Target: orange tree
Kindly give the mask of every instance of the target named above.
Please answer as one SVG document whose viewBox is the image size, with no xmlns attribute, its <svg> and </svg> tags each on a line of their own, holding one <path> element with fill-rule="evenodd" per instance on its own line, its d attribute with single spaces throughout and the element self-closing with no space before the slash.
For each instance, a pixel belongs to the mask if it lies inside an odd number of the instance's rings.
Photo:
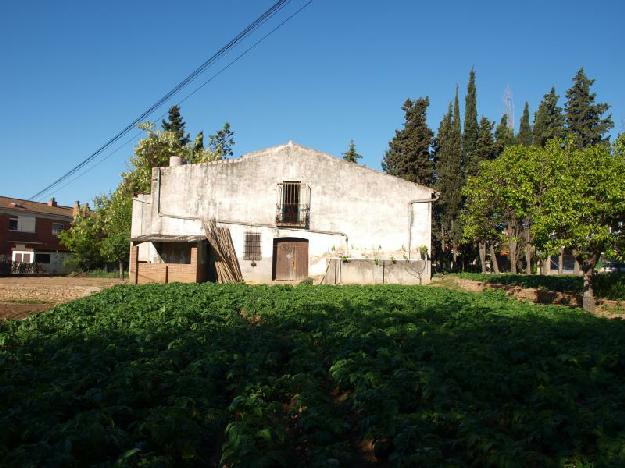
<svg viewBox="0 0 625 468">
<path fill-rule="evenodd" d="M 625 158 L 619 156 L 617 151 L 611 152 L 608 145 L 604 144 L 578 149 L 573 141 L 552 140 L 543 150 L 545 154 L 544 163 L 546 176 L 542 178 L 545 190 L 535 205 L 532 228 L 537 246 L 547 252 L 554 252 L 563 247 L 574 250 L 584 274 L 584 309 L 591 312 L 594 307 L 593 277 L 597 263 L 602 254 L 617 257 L 622 256 L 625 239 L 623 224 L 625 217 Z"/>
</svg>

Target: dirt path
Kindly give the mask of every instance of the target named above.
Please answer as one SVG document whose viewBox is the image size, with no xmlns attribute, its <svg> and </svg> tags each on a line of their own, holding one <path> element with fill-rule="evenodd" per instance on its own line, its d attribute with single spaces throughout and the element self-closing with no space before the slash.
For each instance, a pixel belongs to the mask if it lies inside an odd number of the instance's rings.
<svg viewBox="0 0 625 468">
<path fill-rule="evenodd" d="M 32 314 L 46 311 L 58 304 L 76 299 L 115 285 L 125 283 L 121 280 L 110 278 L 64 277 L 0 277 L 0 319 L 20 319 Z"/>
</svg>

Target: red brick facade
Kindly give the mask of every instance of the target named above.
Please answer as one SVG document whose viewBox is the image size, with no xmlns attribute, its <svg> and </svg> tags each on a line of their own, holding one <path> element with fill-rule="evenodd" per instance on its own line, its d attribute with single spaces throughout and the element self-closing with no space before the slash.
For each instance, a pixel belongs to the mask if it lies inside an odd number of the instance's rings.
<svg viewBox="0 0 625 468">
<path fill-rule="evenodd" d="M 60 242 L 57 235 L 53 233 L 53 224 L 61 225 L 63 230 L 69 228 L 73 219 L 72 208 L 58 206 L 53 202 L 49 203 L 38 203 L 22 200 L 18 200 L 0 196 L 0 255 L 5 255 L 10 258 L 14 249 L 19 246 L 22 250 L 38 252 L 45 252 L 56 251 L 63 252 L 67 250 Z M 22 230 L 9 230 L 9 219 L 20 217 L 35 218 L 34 232 L 29 232 Z"/>
</svg>

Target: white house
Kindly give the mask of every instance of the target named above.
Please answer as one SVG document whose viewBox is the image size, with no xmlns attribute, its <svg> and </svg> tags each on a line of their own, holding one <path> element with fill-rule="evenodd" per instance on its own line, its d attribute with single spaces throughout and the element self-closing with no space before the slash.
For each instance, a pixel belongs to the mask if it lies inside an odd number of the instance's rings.
<svg viewBox="0 0 625 468">
<path fill-rule="evenodd" d="M 131 276 L 138 283 L 146 282 L 201 281 L 213 279 L 215 275 L 215 251 L 206 240 L 202 221 L 214 219 L 219 227 L 228 228 L 243 279 L 252 282 L 292 281 L 315 276 L 331 283 L 379 283 L 383 282 L 424 283 L 430 280 L 431 221 L 434 190 L 290 142 L 285 144 L 245 155 L 237 159 L 198 164 L 183 164 L 179 158 L 172 158 L 169 167 L 153 168 L 151 193 L 137 196 L 133 202 L 130 266 Z"/>
</svg>

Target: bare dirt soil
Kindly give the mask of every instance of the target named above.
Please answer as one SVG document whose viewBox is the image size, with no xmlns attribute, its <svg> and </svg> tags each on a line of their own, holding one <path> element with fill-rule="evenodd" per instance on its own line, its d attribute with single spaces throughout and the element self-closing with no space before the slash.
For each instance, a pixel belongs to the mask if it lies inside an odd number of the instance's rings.
<svg viewBox="0 0 625 468">
<path fill-rule="evenodd" d="M 86 296 L 117 284 L 123 284 L 123 280 L 110 278 L 72 277 L 0 277 L 0 319 L 20 319 L 32 314 L 46 311 L 58 304 Z"/>
</svg>

